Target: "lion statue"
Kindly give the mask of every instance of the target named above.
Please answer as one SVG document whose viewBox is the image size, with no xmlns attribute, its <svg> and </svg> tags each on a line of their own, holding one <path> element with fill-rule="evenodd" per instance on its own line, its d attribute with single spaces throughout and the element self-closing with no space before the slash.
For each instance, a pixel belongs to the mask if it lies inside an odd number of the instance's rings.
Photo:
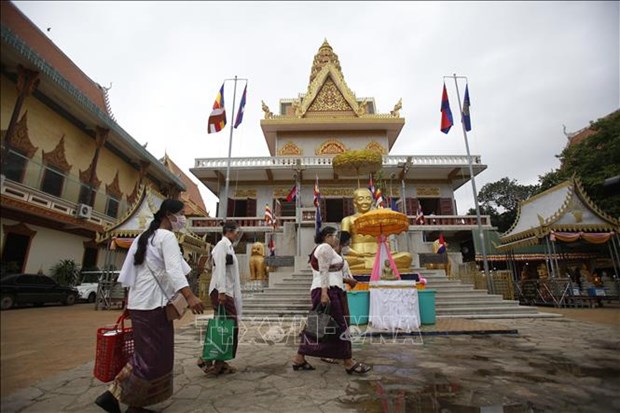
<svg viewBox="0 0 620 413">
<path fill-rule="evenodd" d="M 265 248 L 263 243 L 259 242 L 255 242 L 252 246 L 251 252 L 251 256 L 249 260 L 250 272 L 250 281 L 265 281 L 267 278 L 267 273 L 264 255 L 265 253 Z"/>
</svg>

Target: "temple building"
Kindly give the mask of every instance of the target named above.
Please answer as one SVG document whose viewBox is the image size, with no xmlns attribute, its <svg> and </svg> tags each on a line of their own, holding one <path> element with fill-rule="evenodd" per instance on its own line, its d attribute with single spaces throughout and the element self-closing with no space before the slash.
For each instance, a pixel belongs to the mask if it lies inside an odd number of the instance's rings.
<svg viewBox="0 0 620 413">
<path fill-rule="evenodd" d="M 92 80 L 11 2 L 2 1 L 1 6 L 1 109 L 2 161 L 0 246 L 3 272 L 49 273 L 50 268 L 63 259 L 70 259 L 84 269 L 103 268 L 104 255 L 96 241 L 97 235 L 123 218 L 139 200 L 141 188 L 148 187 L 167 197 L 180 197 L 189 205 L 190 216 L 207 216 L 204 205 L 195 185 L 189 186 L 172 161 L 166 157 L 162 163 L 116 123 L 111 110 L 106 89 Z"/>
<path fill-rule="evenodd" d="M 296 268 L 305 267 L 308 254 L 314 246 L 315 221 L 314 186 L 318 181 L 322 225 L 340 226 L 342 219 L 354 213 L 353 190 L 369 186 L 369 173 L 343 174 L 334 169 L 332 162 L 334 156 L 356 150 L 370 150 L 381 154 L 382 164 L 373 178 L 375 186 L 381 187 L 384 199 L 409 216 L 409 230 L 391 240 L 394 250 L 411 252 L 413 268 L 423 264 L 422 254 L 432 254 L 432 244 L 442 232 L 449 245 L 450 258 L 457 264 L 462 262 L 461 246 L 472 245 L 472 231 L 477 229 L 476 217 L 458 214 L 453 192 L 471 182 L 467 155 L 391 154 L 392 149 L 406 121 L 400 114 L 402 101 L 395 102 L 391 110 L 381 110 L 373 97 L 357 97 L 345 81 L 339 59 L 326 39 L 313 58 L 307 89 L 295 98 L 282 98 L 273 112 L 267 103 L 262 102 L 264 117 L 260 123 L 269 151 L 268 156 L 231 157 L 229 191 L 225 195 L 227 158 L 198 158 L 190 171 L 220 199 L 217 217 L 192 219 L 192 230 L 199 234 L 206 234 L 215 241 L 221 232 L 221 221 L 224 217 L 235 219 L 241 226 L 244 236 L 239 253 L 248 252 L 252 241 L 265 242 L 273 236 L 277 255 L 297 257 Z M 276 214 L 277 228 L 265 224 L 264 217 L 266 204 Z M 477 175 L 486 169 L 479 155 L 472 155 L 473 173 Z M 492 229 L 489 216 L 482 216 L 483 229 Z M 424 221 L 415 220 L 420 208 L 425 217 Z M 299 190 L 295 200 L 290 195 L 295 185 Z"/>
</svg>

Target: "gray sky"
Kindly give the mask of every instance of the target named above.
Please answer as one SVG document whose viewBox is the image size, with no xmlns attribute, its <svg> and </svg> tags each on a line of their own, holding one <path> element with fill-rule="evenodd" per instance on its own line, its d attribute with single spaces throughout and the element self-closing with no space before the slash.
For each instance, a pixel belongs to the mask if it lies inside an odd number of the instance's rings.
<svg viewBox="0 0 620 413">
<path fill-rule="evenodd" d="M 539 176 L 559 166 L 556 156 L 566 145 L 562 124 L 571 133 L 620 108 L 620 2 L 200 2 L 18 2 L 14 3 L 95 82 L 109 87 L 112 110 L 119 124 L 157 158 L 166 152 L 194 181 L 199 182 L 189 171 L 196 158 L 227 157 L 233 97 L 232 83 L 226 83 L 225 100 L 229 123 L 223 132 L 207 135 L 207 119 L 223 79 L 237 76 L 249 79 L 246 111 L 242 125 L 234 133 L 232 157 L 269 156 L 259 122 L 262 117 L 261 99 L 276 113 L 280 98 L 293 98 L 306 91 L 312 60 L 325 37 L 339 57 L 345 80 L 358 97 L 375 97 L 378 113 L 388 113 L 400 97 L 404 103 L 400 114 L 407 121 L 390 154 L 423 155 L 466 154 L 454 81 L 446 81 L 455 123 L 448 136 L 439 131 L 442 77 L 455 74 L 469 77 L 472 129 L 468 135 L 471 154 L 480 154 L 488 169 L 476 178 L 477 188 L 508 175 L 522 184 L 534 184 Z M 474 206 L 471 184 L 455 192 L 459 214 Z M 214 216 L 216 198 L 200 183 L 207 208 Z M 237 88 L 237 106 L 243 88 Z M 459 83 L 462 98 L 465 84 Z"/>
</svg>

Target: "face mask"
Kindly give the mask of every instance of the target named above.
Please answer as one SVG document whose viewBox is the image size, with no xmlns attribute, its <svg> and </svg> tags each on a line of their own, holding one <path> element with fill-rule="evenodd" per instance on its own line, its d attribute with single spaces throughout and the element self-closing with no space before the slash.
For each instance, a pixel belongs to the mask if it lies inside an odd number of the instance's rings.
<svg viewBox="0 0 620 413">
<path fill-rule="evenodd" d="M 173 231 L 177 232 L 184 228 L 186 224 L 187 220 L 185 216 L 183 215 L 174 215 L 176 219 L 176 221 L 174 221 L 170 220 L 171 226 Z"/>
</svg>

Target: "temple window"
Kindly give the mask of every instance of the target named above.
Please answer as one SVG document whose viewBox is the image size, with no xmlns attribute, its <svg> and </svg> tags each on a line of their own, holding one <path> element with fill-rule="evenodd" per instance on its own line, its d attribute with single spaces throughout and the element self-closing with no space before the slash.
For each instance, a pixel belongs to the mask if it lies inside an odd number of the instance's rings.
<svg viewBox="0 0 620 413">
<path fill-rule="evenodd" d="M 113 218 L 117 218 L 118 214 L 119 205 L 119 201 L 116 199 L 112 197 L 108 197 L 107 201 L 106 210 L 106 215 L 107 215 Z"/>
<path fill-rule="evenodd" d="M 6 161 L 3 172 L 6 178 L 16 182 L 22 183 L 25 175 L 26 167 L 28 163 L 28 158 L 16 152 L 9 150 L 6 156 Z"/>
<path fill-rule="evenodd" d="M 46 166 L 43 171 L 43 175 L 40 189 L 45 192 L 49 194 L 54 196 L 61 197 L 62 195 L 65 178 L 63 173 L 50 166 Z"/>
<path fill-rule="evenodd" d="M 94 205 L 96 194 L 96 190 L 90 186 L 81 183 L 80 190 L 78 199 L 78 203 L 86 204 L 92 206 Z"/>
</svg>

